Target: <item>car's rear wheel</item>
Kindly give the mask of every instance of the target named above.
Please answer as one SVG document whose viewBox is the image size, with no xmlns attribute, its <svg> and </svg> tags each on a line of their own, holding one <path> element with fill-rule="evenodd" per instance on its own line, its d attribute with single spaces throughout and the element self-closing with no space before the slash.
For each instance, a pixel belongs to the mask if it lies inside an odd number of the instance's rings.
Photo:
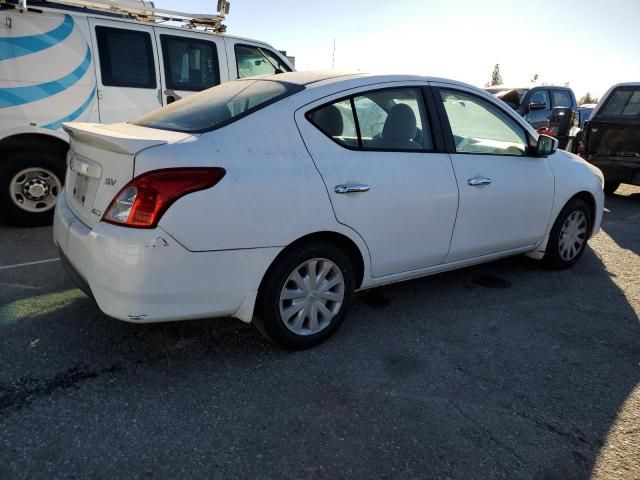
<svg viewBox="0 0 640 480">
<path fill-rule="evenodd" d="M 63 186 L 65 164 L 64 159 L 55 153 L 31 151 L 10 152 L 0 164 L 0 207 L 9 223 L 19 226 L 36 226 L 47 225 L 52 222 L 55 205 Z"/>
<path fill-rule="evenodd" d="M 570 267 L 576 263 L 584 252 L 592 227 L 592 214 L 587 204 L 581 198 L 575 198 L 567 203 L 558 216 L 551 230 L 543 261 L 549 268 L 562 269 Z"/>
<path fill-rule="evenodd" d="M 619 187 L 621 183 L 622 182 L 606 181 L 605 180 L 604 189 L 605 194 L 609 195 L 613 195 L 615 192 Z"/>
<path fill-rule="evenodd" d="M 281 347 L 289 349 L 303 349 L 319 344 L 331 336 L 342 324 L 349 308 L 355 286 L 355 277 L 353 267 L 348 257 L 343 251 L 332 245 L 319 243 L 300 246 L 287 253 L 271 268 L 263 282 L 257 301 L 255 324 L 265 336 Z"/>
</svg>

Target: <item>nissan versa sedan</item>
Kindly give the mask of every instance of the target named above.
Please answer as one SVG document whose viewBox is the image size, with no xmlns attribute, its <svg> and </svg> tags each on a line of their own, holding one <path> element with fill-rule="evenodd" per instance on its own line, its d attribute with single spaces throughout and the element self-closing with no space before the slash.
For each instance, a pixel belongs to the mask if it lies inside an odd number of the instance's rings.
<svg viewBox="0 0 640 480">
<path fill-rule="evenodd" d="M 572 154 L 557 149 L 557 140 L 536 133 L 518 114 L 484 90 L 453 81 L 429 77 L 297 72 L 232 81 L 194 95 L 128 123 L 105 125 L 69 123 L 64 127 L 71 139 L 65 191 L 59 196 L 53 233 L 67 272 L 107 315 L 133 323 L 229 316 L 255 324 L 267 337 L 284 348 L 301 349 L 323 342 L 339 328 L 352 301 L 354 291 L 525 253 L 556 269 L 570 267 L 581 257 L 589 238 L 599 230 L 603 209 L 603 178 L 599 170 Z"/>
</svg>

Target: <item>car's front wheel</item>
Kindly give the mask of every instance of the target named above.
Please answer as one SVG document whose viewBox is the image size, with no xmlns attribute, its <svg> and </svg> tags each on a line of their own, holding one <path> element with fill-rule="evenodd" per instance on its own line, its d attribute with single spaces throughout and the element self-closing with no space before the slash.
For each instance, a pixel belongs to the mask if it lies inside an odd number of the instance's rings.
<svg viewBox="0 0 640 480">
<path fill-rule="evenodd" d="M 543 261 L 549 268 L 562 269 L 570 267 L 576 263 L 584 252 L 592 227 L 592 216 L 591 211 L 587 204 L 581 198 L 574 198 L 567 203 L 558 216 L 551 230 Z"/>
<path fill-rule="evenodd" d="M 333 245 L 320 243 L 300 246 L 287 253 L 271 268 L 263 282 L 256 306 L 255 324 L 265 336 L 281 347 L 289 349 L 303 349 L 319 344 L 331 336 L 341 325 L 347 313 L 355 286 L 355 277 L 353 267 L 347 255 L 342 251 Z"/>
</svg>

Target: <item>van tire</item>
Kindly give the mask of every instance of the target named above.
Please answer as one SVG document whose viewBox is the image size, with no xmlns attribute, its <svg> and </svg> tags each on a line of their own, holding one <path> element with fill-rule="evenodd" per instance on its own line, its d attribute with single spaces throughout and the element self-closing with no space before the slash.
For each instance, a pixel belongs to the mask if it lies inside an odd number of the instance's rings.
<svg viewBox="0 0 640 480">
<path fill-rule="evenodd" d="M 24 151 L 12 151 L 6 154 L 0 162 L 0 217 L 11 225 L 23 227 L 32 227 L 48 225 L 52 223 L 55 206 L 55 201 L 61 192 L 66 168 L 64 156 L 56 152 L 34 151 L 26 150 Z M 30 169 L 34 172 L 42 168 L 42 182 L 46 187 L 48 192 L 41 203 L 48 204 L 41 207 L 42 211 L 38 212 L 30 211 L 20 207 L 10 191 L 18 173 Z"/>
</svg>

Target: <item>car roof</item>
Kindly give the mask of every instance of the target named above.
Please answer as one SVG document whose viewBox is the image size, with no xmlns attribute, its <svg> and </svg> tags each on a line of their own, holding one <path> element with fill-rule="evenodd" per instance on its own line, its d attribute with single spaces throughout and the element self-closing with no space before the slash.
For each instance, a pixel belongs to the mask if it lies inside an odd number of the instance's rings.
<svg viewBox="0 0 640 480">
<path fill-rule="evenodd" d="M 528 90 L 548 88 L 560 89 L 564 89 L 568 90 L 572 89 L 570 87 L 553 85 L 535 85 L 531 86 L 511 87 L 499 85 L 488 87 L 484 90 L 491 91 L 495 91 L 518 90 Z"/>
<path fill-rule="evenodd" d="M 346 81 L 352 81 L 356 83 L 358 79 L 366 83 L 377 83 L 411 81 L 436 82 L 455 84 L 468 87 L 477 90 L 482 90 L 474 86 L 460 81 L 437 77 L 406 74 L 375 74 L 369 73 L 328 70 L 326 71 L 301 71 L 285 72 L 276 74 L 252 77 L 248 78 L 275 80 L 300 85 L 309 88 L 331 85 L 331 84 Z"/>
<path fill-rule="evenodd" d="M 619 83 L 614 85 L 609 89 L 611 90 L 621 87 L 640 87 L 640 82 L 625 82 L 623 83 Z"/>
</svg>

